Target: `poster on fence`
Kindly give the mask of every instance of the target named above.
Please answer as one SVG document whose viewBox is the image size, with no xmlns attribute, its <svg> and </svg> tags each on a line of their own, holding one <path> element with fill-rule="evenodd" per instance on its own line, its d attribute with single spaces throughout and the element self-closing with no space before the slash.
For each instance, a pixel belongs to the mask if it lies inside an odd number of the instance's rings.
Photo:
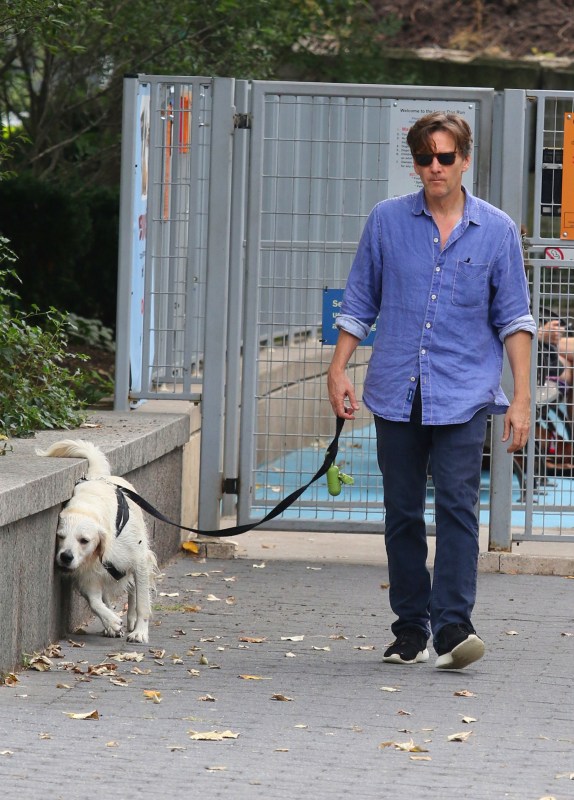
<svg viewBox="0 0 574 800">
<path fill-rule="evenodd" d="M 389 197 L 395 197 L 417 191 L 422 188 L 422 183 L 414 170 L 412 156 L 406 140 L 408 130 L 419 118 L 427 114 L 439 111 L 446 113 L 455 113 L 463 117 L 469 125 L 475 139 L 475 126 L 476 104 L 471 102 L 412 100 L 393 100 L 391 107 L 390 119 L 389 172 Z M 463 176 L 463 185 L 471 191 L 473 186 L 474 178 L 474 166 L 472 160 L 470 166 Z"/>
</svg>

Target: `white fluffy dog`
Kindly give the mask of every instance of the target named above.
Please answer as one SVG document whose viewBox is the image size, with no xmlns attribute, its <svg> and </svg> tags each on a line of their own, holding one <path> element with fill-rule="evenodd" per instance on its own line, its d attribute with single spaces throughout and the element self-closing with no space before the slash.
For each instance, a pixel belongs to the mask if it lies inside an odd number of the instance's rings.
<svg viewBox="0 0 574 800">
<path fill-rule="evenodd" d="M 85 479 L 76 484 L 73 495 L 60 514 L 57 535 L 56 563 L 64 570 L 72 575 L 77 588 L 104 626 L 103 635 L 110 637 L 122 636 L 122 618 L 111 609 L 111 598 L 121 590 L 128 591 L 127 640 L 134 642 L 148 642 L 149 619 L 151 614 L 150 591 L 157 573 L 157 560 L 149 547 L 146 527 L 141 509 L 122 494 L 118 485 L 133 489 L 131 484 L 119 477 L 110 475 L 110 465 L 102 451 L 92 443 L 84 440 L 63 440 L 52 444 L 46 451 L 37 451 L 38 455 L 51 457 L 84 458 L 88 460 L 88 468 Z"/>
</svg>

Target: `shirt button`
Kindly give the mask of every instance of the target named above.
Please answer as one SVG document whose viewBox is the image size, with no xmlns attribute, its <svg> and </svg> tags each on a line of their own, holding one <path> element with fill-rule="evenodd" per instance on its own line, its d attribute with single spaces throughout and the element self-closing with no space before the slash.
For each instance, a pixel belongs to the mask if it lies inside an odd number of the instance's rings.
<svg viewBox="0 0 574 800">
<path fill-rule="evenodd" d="M 422 355 L 425 355 L 426 353 L 426 349 L 422 349 L 421 352 Z"/>
<path fill-rule="evenodd" d="M 434 243 L 438 243 L 439 240 L 436 236 L 433 240 Z"/>
<path fill-rule="evenodd" d="M 440 268 L 441 269 L 438 265 L 435 269 L 436 272 L 440 272 Z"/>
<path fill-rule="evenodd" d="M 410 380 L 411 382 L 415 382 L 416 381 L 416 377 L 412 376 L 411 375 Z"/>
<path fill-rule="evenodd" d="M 431 297 L 431 298 L 433 301 L 437 299 L 437 298 L 436 294 L 432 294 Z"/>
<path fill-rule="evenodd" d="M 429 322 L 427 322 L 425 326 L 427 329 L 431 328 L 431 323 Z"/>
</svg>

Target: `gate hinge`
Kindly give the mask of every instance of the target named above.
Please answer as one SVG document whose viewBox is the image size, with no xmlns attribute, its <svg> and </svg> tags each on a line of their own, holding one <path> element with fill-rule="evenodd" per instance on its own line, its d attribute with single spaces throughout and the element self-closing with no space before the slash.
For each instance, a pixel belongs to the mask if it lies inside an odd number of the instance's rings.
<svg viewBox="0 0 574 800">
<path fill-rule="evenodd" d="M 239 495 L 239 478 L 224 478 L 222 485 L 222 490 L 223 494 L 230 494 Z"/>
<path fill-rule="evenodd" d="M 233 119 L 234 124 L 234 128 L 239 129 L 251 129 L 252 116 L 248 113 L 235 113 Z"/>
</svg>

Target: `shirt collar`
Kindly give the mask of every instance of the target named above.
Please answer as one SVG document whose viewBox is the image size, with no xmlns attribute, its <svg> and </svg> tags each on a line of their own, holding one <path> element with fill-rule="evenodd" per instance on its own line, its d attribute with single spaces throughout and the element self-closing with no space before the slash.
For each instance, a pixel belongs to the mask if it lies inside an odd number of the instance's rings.
<svg viewBox="0 0 574 800">
<path fill-rule="evenodd" d="M 465 205 L 463 214 L 463 218 L 477 225 L 480 225 L 480 216 L 479 205 L 476 199 L 468 189 L 463 186 L 462 188 L 465 195 Z M 424 212 L 427 216 L 431 216 L 427 206 L 424 194 L 424 189 L 422 189 L 414 195 L 412 210 L 413 215 L 420 215 Z"/>
</svg>

